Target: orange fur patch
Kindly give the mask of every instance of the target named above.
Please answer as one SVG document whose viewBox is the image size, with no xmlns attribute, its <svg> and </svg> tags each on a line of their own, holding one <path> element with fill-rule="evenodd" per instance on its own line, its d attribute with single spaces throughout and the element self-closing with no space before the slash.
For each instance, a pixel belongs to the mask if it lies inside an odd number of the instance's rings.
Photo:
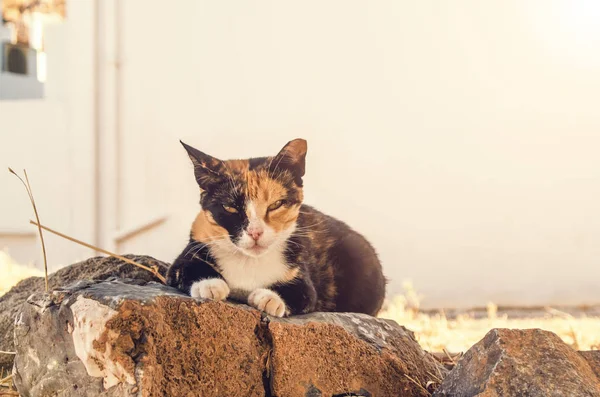
<svg viewBox="0 0 600 397">
<path fill-rule="evenodd" d="M 227 237 L 228 233 L 226 229 L 217 224 L 210 213 L 206 211 L 201 211 L 197 216 L 192 225 L 192 238 L 197 241 L 202 242 L 209 242 L 221 239 Z"/>
<path fill-rule="evenodd" d="M 293 223 L 296 222 L 299 212 L 300 205 L 291 207 L 282 207 L 279 209 L 270 213 L 268 213 L 265 219 L 266 223 L 270 225 L 277 233 L 292 226 Z"/>
<path fill-rule="evenodd" d="M 294 267 L 289 270 L 281 280 L 277 280 L 281 283 L 288 283 L 292 281 L 298 277 L 300 273 L 300 269 L 298 267 Z"/>
</svg>

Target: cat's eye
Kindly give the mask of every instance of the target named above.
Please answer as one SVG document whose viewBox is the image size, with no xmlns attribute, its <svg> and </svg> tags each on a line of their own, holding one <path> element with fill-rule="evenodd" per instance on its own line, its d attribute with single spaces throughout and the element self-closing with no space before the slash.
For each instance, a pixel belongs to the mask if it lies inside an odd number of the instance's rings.
<svg viewBox="0 0 600 397">
<path fill-rule="evenodd" d="M 269 211 L 273 211 L 281 207 L 284 203 L 284 201 L 283 200 L 279 200 L 271 204 L 268 208 Z"/>
<path fill-rule="evenodd" d="M 231 214 L 238 213 L 238 210 L 235 208 L 227 205 L 223 205 L 223 208 L 229 213 L 233 213 Z"/>
</svg>

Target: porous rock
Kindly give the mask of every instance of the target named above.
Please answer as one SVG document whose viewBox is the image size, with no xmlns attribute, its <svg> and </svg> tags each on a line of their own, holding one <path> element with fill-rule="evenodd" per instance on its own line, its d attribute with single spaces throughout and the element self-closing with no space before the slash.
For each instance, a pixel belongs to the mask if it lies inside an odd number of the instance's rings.
<svg viewBox="0 0 600 397">
<path fill-rule="evenodd" d="M 128 278 L 146 281 L 150 281 L 155 278 L 151 273 L 138 267 L 126 263 L 118 259 L 110 257 L 95 257 L 63 268 L 49 276 L 49 288 L 53 289 L 65 286 L 79 280 L 105 280 L 112 277 Z M 31 294 L 44 291 L 45 285 L 43 277 L 31 277 L 21 281 L 4 295 L 0 296 L 0 351 L 14 351 L 13 337 L 15 317 L 20 310 L 22 305 Z M 126 257 L 144 265 L 157 267 L 160 273 L 164 275 L 169 265 L 150 257 L 146 256 L 125 255 Z M 13 355 L 0 355 L 0 371 L 9 372 L 13 364 Z"/>
<path fill-rule="evenodd" d="M 596 397 L 600 396 L 600 381 L 585 358 L 566 344 L 554 333 L 537 329 L 516 330 L 504 329 L 493 329 L 479 342 L 469 349 L 445 379 L 433 396 L 446 396 L 466 397 L 475 396 L 486 397 L 509 396 L 552 397 Z"/>
<path fill-rule="evenodd" d="M 18 318 L 15 330 L 15 383 L 22 396 L 237 396 L 323 396 L 346 395 L 381 396 L 426 396 L 427 382 L 442 376 L 444 369 L 420 348 L 410 332 L 392 322 L 354 314 L 317 313 L 288 319 L 273 319 L 246 305 L 196 300 L 164 285 L 126 280 L 110 280 L 101 282 L 83 282 L 45 294 L 41 292 L 29 298 Z"/>
<path fill-rule="evenodd" d="M 447 372 L 431 355 L 421 350 L 412 332 L 390 320 L 378 319 L 364 314 L 334 313 L 314 313 L 295 317 L 271 320 L 268 325 L 269 335 L 272 341 L 271 368 L 271 391 L 273 396 L 344 396 L 348 395 L 363 396 L 429 396 L 428 385 L 436 384 Z"/>
</svg>

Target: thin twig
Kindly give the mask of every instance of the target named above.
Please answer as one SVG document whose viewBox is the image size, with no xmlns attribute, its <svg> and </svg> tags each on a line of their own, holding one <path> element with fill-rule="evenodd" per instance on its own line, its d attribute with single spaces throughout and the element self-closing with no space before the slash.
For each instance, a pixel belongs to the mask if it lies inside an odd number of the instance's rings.
<svg viewBox="0 0 600 397">
<path fill-rule="evenodd" d="M 449 353 L 446 349 L 447 348 L 443 348 L 443 351 L 453 364 L 456 365 L 456 361 L 454 359 Z"/>
<path fill-rule="evenodd" d="M 29 196 L 36 218 L 38 224 L 40 224 L 39 216 L 31 188 L 27 173 L 25 169 L 23 170 L 25 176 L 26 182 L 13 170 L 9 166 L 8 170 L 20 180 L 24 186 Z M 40 237 L 42 247 L 44 263 L 45 279 L 45 289 L 47 293 L 49 289 L 48 278 L 48 271 L 46 250 L 42 231 L 41 227 L 38 227 L 38 230 Z"/>
<path fill-rule="evenodd" d="M 3 384 L 10 380 L 12 380 L 13 376 L 12 374 L 2 379 L 0 379 L 0 384 Z"/>
<path fill-rule="evenodd" d="M 42 230 L 38 225 L 38 229 L 40 237 L 42 248 L 44 261 L 45 281 L 45 287 L 47 293 L 49 289 L 48 282 L 48 273 L 47 258 L 45 245 Z M 31 186 L 29 181 L 28 176 L 26 169 L 23 169 L 26 180 L 31 200 L 36 218 L 38 224 L 40 224 L 40 220 L 35 201 L 33 195 Z"/>
<path fill-rule="evenodd" d="M 16 355 L 16 352 L 2 351 L 0 351 L 0 354 L 15 355 Z"/>
<path fill-rule="evenodd" d="M 410 380 L 413 383 L 420 387 L 423 391 L 429 395 L 431 395 L 431 393 L 424 387 L 418 382 L 414 379 L 408 375 L 406 374 L 403 375 Z"/>
<path fill-rule="evenodd" d="M 164 284 L 166 284 L 166 279 L 161 275 L 156 267 L 149 267 L 122 256 L 103 249 L 66 235 L 43 225 L 37 223 L 30 219 L 30 223 L 39 227 L 49 232 L 76 243 L 105 254 L 111 256 L 138 267 L 150 272 L 158 279 Z"/>
<path fill-rule="evenodd" d="M 434 365 L 439 377 L 435 377 L 440 380 L 440 384 L 442 382 L 443 376 L 439 367 L 443 365 L 433 354 L 429 353 L 433 366 Z"/>
<path fill-rule="evenodd" d="M 442 381 L 442 379 L 434 374 L 433 374 L 429 371 L 426 372 L 432 377 L 438 381 L 438 383 L 441 383 Z"/>
</svg>

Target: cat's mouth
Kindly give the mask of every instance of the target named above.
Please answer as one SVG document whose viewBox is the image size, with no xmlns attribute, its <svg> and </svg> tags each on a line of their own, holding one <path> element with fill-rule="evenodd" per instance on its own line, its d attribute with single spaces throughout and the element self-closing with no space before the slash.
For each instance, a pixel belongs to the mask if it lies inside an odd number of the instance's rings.
<svg viewBox="0 0 600 397">
<path fill-rule="evenodd" d="M 251 248 L 250 247 L 250 252 L 259 254 L 267 250 L 265 249 L 267 248 L 258 245 L 256 245 Z"/>
<path fill-rule="evenodd" d="M 249 256 L 257 257 L 267 252 L 268 248 L 257 244 L 256 244 L 251 247 L 243 248 L 243 252 Z"/>
</svg>

